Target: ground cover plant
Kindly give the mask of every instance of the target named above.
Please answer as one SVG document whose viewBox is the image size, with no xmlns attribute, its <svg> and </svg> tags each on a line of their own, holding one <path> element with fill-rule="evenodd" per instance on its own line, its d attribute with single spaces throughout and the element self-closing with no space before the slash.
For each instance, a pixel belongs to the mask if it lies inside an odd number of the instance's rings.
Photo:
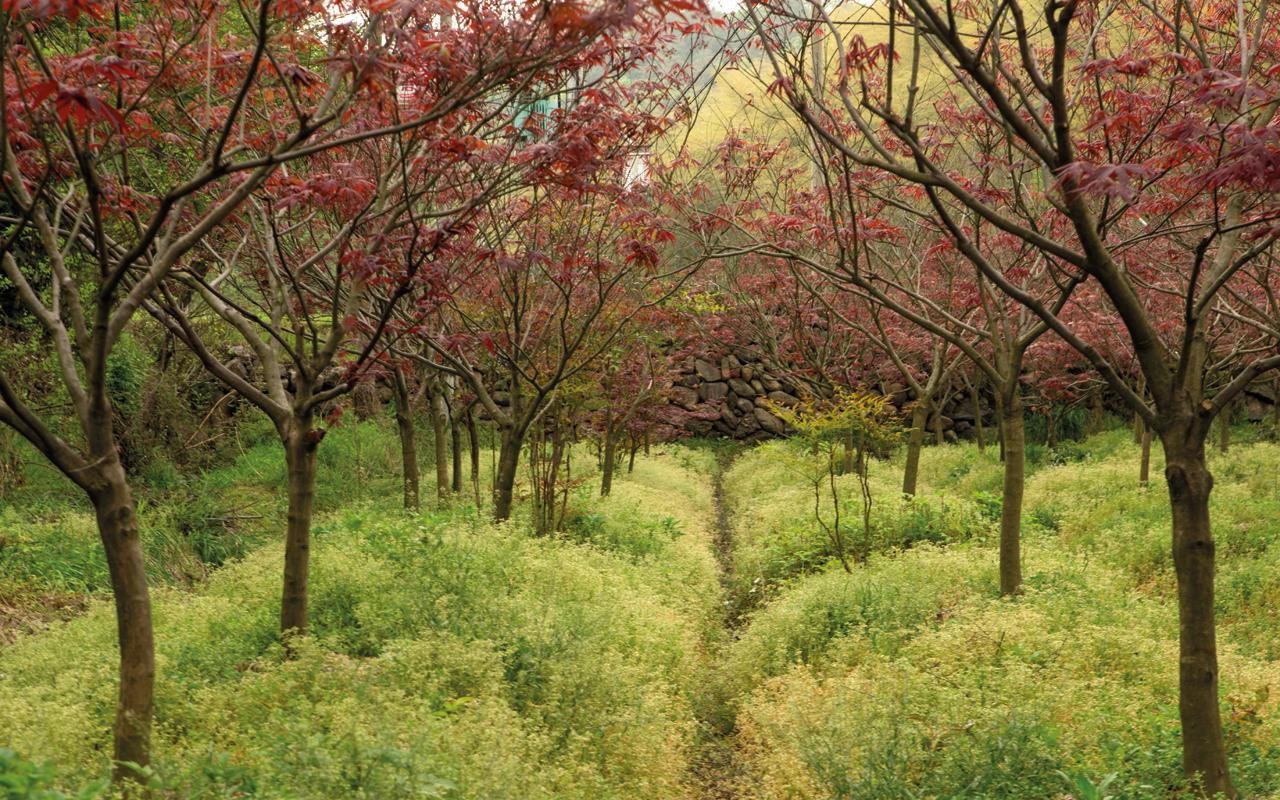
<svg viewBox="0 0 1280 800">
<path fill-rule="evenodd" d="M 1280 5 L 1269 0 L 1004 0 L 988 3 L 918 0 L 5 0 L 0 6 L 0 788 L 6 798 L 486 798 L 1234 800 L 1280 796 L 1280 103 Z"/>
</svg>

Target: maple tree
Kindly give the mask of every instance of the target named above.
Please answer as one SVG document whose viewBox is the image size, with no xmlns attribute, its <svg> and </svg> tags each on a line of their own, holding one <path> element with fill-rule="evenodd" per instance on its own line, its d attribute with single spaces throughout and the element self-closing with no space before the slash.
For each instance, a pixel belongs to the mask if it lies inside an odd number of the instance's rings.
<svg viewBox="0 0 1280 800">
<path fill-rule="evenodd" d="M 679 95 L 680 80 L 657 76 L 616 87 L 576 93 L 565 106 L 533 120 L 534 126 L 570 132 L 560 141 L 536 137 L 531 147 L 534 171 L 530 190 L 491 200 L 475 218 L 474 229 L 442 264 L 449 279 L 438 294 L 422 298 L 423 317 L 414 327 L 429 354 L 418 358 L 455 376 L 497 428 L 500 441 L 493 496 L 495 518 L 509 518 L 520 457 L 528 432 L 586 370 L 596 368 L 632 325 L 677 293 L 705 259 L 677 257 L 674 236 L 657 210 L 663 202 L 646 183 L 630 179 L 634 157 L 676 120 L 669 114 L 671 97 Z M 566 411 L 563 403 L 551 418 Z"/>
<path fill-rule="evenodd" d="M 903 490 L 913 494 L 925 430 L 931 410 L 936 430 L 941 430 L 941 400 L 963 360 L 973 365 L 994 391 L 1004 457 L 1000 557 L 1001 591 L 1011 595 L 1021 589 L 1021 513 L 1025 471 L 1023 371 L 1027 352 L 1051 327 L 993 287 L 951 243 L 945 229 L 928 221 L 920 194 L 900 191 L 875 173 L 857 169 L 820 141 L 771 143 L 731 133 L 716 158 L 721 191 L 698 209 L 706 225 L 732 232 L 720 246 L 725 254 L 740 250 L 774 263 L 764 273 L 777 275 L 769 302 L 789 295 L 775 288 L 789 282 L 807 298 L 786 311 L 803 333 L 793 336 L 792 364 L 817 359 L 827 364 L 811 371 L 837 386 L 876 386 L 890 373 L 906 382 L 913 399 Z M 979 232 L 1007 271 L 1037 275 L 1045 269 L 1026 248 L 1015 247 L 1002 232 L 988 227 Z M 1063 309 L 1080 281 L 1045 281 L 1036 296 L 1050 308 Z M 990 192 L 1000 191 L 996 179 L 986 180 Z"/>
<path fill-rule="evenodd" d="M 105 375 L 114 347 L 144 305 L 180 339 L 192 345 L 210 370 L 273 417 L 291 456 L 291 486 L 308 484 L 321 431 L 308 424 L 317 409 L 353 385 L 350 371 L 329 382 L 321 376 L 347 343 L 348 312 L 364 308 L 362 285 L 404 277 L 449 239 L 451 210 L 423 203 L 422 193 L 460 185 L 421 169 L 435 159 L 453 165 L 484 149 L 474 129 L 539 90 L 545 67 L 578 58 L 620 32 L 696 8 L 680 0 L 653 4 L 554 2 L 297 3 L 264 1 L 247 6 L 204 0 L 140 4 L 6 0 L 0 20 L 3 120 L 0 126 L 5 232 L 0 247 L 3 276 L 17 288 L 22 310 L 49 338 L 77 431 L 62 431 L 5 368 L 0 374 L 0 418 L 85 492 L 95 510 L 115 598 L 121 661 L 114 753 L 116 779 L 135 778 L 148 764 L 155 667 L 150 605 L 134 500 L 121 460 Z M 257 347 L 268 381 L 260 387 L 233 376 L 200 342 L 198 327 L 182 310 L 199 301 Z M 304 628 L 308 493 L 292 492 L 283 627 Z M 421 234 L 429 244 L 402 263 L 384 241 Z M 320 295 L 330 298 L 339 312 L 317 326 Z M 294 361 L 289 393 L 275 347 Z M 297 290 L 268 291 L 307 271 Z M 342 273 L 345 285 L 323 287 L 324 277 Z M 376 330 L 363 338 L 371 351 L 382 337 Z"/>
<path fill-rule="evenodd" d="M 314 157 L 294 171 L 268 184 L 254 201 L 254 211 L 223 230 L 225 240 L 207 247 L 213 259 L 224 265 L 213 278 L 199 274 L 199 264 L 171 276 L 191 290 L 191 308 L 173 301 L 153 304 L 159 318 L 198 353 L 212 373 L 267 414 L 275 425 L 288 460 L 290 501 L 281 630 L 306 630 L 308 555 L 317 451 L 325 432 L 316 417 L 384 360 L 449 289 L 450 248 L 507 196 L 552 177 L 577 182 L 593 149 L 578 115 L 554 121 L 527 112 L 536 102 L 572 91 L 587 104 L 604 90 L 579 84 L 579 76 L 591 70 L 595 81 L 614 81 L 648 57 L 665 32 L 660 14 L 637 15 L 637 10 L 575 22 L 554 6 L 543 23 L 477 16 L 465 6 L 414 3 L 398 19 L 418 32 L 412 40 L 373 30 L 389 42 L 387 86 L 363 106 L 357 130 L 375 124 L 396 128 L 402 119 L 431 117 L 436 108 L 449 111 L 402 132 L 356 143 L 328 157 Z M 242 336 L 260 358 L 261 386 L 234 373 L 202 342 L 192 317 L 208 309 Z M 437 491 L 443 500 L 453 491 L 448 468 L 448 382 L 437 367 L 426 377 L 436 449 Z M 442 49 L 452 54 L 446 63 L 434 66 L 419 56 Z"/>
<path fill-rule="evenodd" d="M 640 442 L 658 420 L 658 415 L 667 403 L 666 389 L 670 387 L 676 370 L 674 360 L 663 348 L 665 336 L 660 324 L 670 316 L 657 309 L 650 309 L 651 313 L 641 315 L 601 358 L 596 370 L 598 388 L 595 404 L 604 406 L 594 413 L 591 422 L 600 440 L 601 496 L 609 496 L 618 465 L 617 452 L 625 437 L 629 441 L 631 466 Z"/>
<path fill-rule="evenodd" d="M 836 19 L 817 3 L 799 15 L 763 4 L 748 7 L 754 35 L 771 67 L 773 90 L 848 172 L 864 170 L 924 197 L 929 215 L 996 293 L 1015 302 L 1079 353 L 1159 438 L 1166 454 L 1180 623 L 1180 709 L 1185 773 L 1206 792 L 1234 796 L 1220 714 L 1214 607 L 1214 555 L 1208 501 L 1213 482 L 1205 461 L 1205 442 L 1214 419 L 1256 379 L 1280 366 L 1270 263 L 1277 237 L 1277 58 L 1274 28 L 1280 12 L 1269 4 L 1147 1 L 1112 5 L 1063 0 L 1032 10 L 1016 0 L 992 6 L 903 0 Z M 1096 345 L 1099 333 L 1049 299 L 1052 290 L 1091 286 L 1102 308 L 1089 319 L 1124 330 L 1138 368 L 1134 376 Z M 818 79 L 792 33 L 797 29 L 831 39 L 834 80 Z M 1036 270 L 1010 270 L 995 254 L 1013 249 L 1035 262 Z M 1003 247 L 983 233 L 999 230 Z"/>
</svg>

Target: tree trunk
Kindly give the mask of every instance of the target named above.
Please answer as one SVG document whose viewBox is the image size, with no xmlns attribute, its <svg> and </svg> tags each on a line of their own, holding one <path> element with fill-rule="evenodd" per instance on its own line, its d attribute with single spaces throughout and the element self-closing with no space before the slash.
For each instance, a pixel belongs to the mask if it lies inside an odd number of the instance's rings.
<svg viewBox="0 0 1280 800">
<path fill-rule="evenodd" d="M 1184 771 L 1188 777 L 1199 776 L 1201 792 L 1210 797 L 1220 793 L 1232 798 L 1237 797 L 1229 773 L 1219 702 L 1214 599 L 1214 545 L 1210 528 L 1209 501 L 1213 480 L 1205 464 L 1204 431 L 1161 431 L 1167 464 L 1165 472 L 1171 500 L 1173 553 L 1177 581 L 1180 628 L 1180 714 L 1182 729 Z"/>
<path fill-rule="evenodd" d="M 313 429 L 310 414 L 292 419 L 284 437 L 284 445 L 286 453 L 288 506 L 283 589 L 281 611 L 281 632 L 306 633 L 308 624 L 309 537 L 313 513 L 317 447 L 324 434 L 322 430 Z"/>
<path fill-rule="evenodd" d="M 393 391 L 396 420 L 401 447 L 404 505 L 405 509 L 418 510 L 420 503 L 420 476 L 413 419 L 408 388 L 401 371 L 397 368 L 393 373 Z"/>
<path fill-rule="evenodd" d="M 1000 587 L 1002 596 L 1020 593 L 1022 580 L 1020 545 L 1021 513 L 1025 480 L 1025 431 L 1022 401 L 1015 387 L 1012 398 L 1006 398 L 1003 424 L 1004 476 L 1002 503 L 1000 545 Z"/>
<path fill-rule="evenodd" d="M 135 507 L 122 465 L 113 454 L 107 454 L 102 470 L 107 482 L 105 488 L 90 495 L 109 570 L 116 612 L 120 662 L 119 690 L 114 729 L 113 778 L 117 783 L 143 779 L 130 764 L 146 767 L 150 762 L 150 734 L 153 710 L 155 667 L 151 607 Z"/>
<path fill-rule="evenodd" d="M 601 497 L 609 496 L 611 489 L 616 460 L 617 435 L 611 411 L 607 416 L 604 443 L 601 484 Z"/>
<path fill-rule="evenodd" d="M 524 437 L 517 434 L 515 430 L 509 427 L 504 427 L 501 434 L 499 456 L 494 475 L 494 519 L 500 522 L 509 519 L 512 509 L 514 485 L 519 465 L 519 459 Z"/>
<path fill-rule="evenodd" d="M 632 473 L 634 469 L 637 452 L 640 446 L 640 442 L 638 438 L 633 435 L 630 439 L 629 447 L 628 470 L 628 474 Z"/>
<path fill-rule="evenodd" d="M 1087 433 L 1091 435 L 1099 433 L 1103 427 L 1105 410 L 1102 401 L 1102 395 L 1101 390 L 1097 390 L 1090 395 L 1090 419 Z"/>
<path fill-rule="evenodd" d="M 843 461 L 841 470 L 841 474 L 853 474 L 857 469 L 858 465 L 856 457 L 856 453 L 855 436 L 854 431 L 851 429 L 845 432 L 843 447 Z"/>
<path fill-rule="evenodd" d="M 927 400 L 919 399 L 914 405 L 912 413 L 912 424 L 909 435 L 902 491 L 904 495 L 915 496 L 918 477 L 920 455 L 925 433 L 925 427 L 928 411 Z"/>
<path fill-rule="evenodd" d="M 944 403 L 939 402 L 935 404 L 932 422 L 935 441 L 935 445 L 940 446 L 945 443 L 945 436 L 943 422 L 943 415 L 942 410 Z"/>
<path fill-rule="evenodd" d="M 438 382 L 430 389 L 430 413 L 433 432 L 437 496 L 442 503 L 447 501 L 450 492 L 449 451 L 449 444 L 446 438 L 447 430 L 447 410 L 442 389 Z"/>
</svg>

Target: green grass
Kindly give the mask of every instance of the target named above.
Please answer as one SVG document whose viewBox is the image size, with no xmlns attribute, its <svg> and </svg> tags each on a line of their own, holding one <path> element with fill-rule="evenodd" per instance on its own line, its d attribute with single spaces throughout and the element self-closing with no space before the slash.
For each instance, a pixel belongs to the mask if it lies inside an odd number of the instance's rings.
<svg viewBox="0 0 1280 800">
<path fill-rule="evenodd" d="M 681 462 L 700 463 L 700 455 L 665 449 L 616 482 L 614 496 L 591 506 L 608 535 L 547 538 L 530 537 L 521 524 L 493 525 L 466 508 L 415 515 L 388 508 L 383 500 L 354 501 L 317 519 L 313 553 L 311 635 L 288 659 L 276 630 L 280 565 L 279 549 L 268 545 L 222 567 L 195 593 L 162 587 L 154 592 L 159 679 L 154 749 L 158 782 L 183 798 L 244 796 L 265 797 L 631 798 L 683 796 L 705 661 L 703 638 L 718 607 L 709 489 Z M 56 784 L 80 785 L 104 773 L 114 701 L 114 620 L 107 602 L 95 602 L 84 616 L 8 647 L 0 656 L 0 741 L 30 762 L 56 764 Z M 662 541 L 638 552 L 633 543 L 657 530 Z M 242 472 L 265 466 L 240 462 Z"/>
<path fill-rule="evenodd" d="M 698 747 L 728 731 L 742 767 L 737 789 L 748 800 L 945 798 L 1158 800 L 1182 791 L 1177 709 L 1177 628 L 1167 502 L 1157 445 L 1148 488 L 1137 486 L 1137 449 L 1128 430 L 1113 430 L 1038 453 L 1029 471 L 1024 516 L 1024 595 L 1012 600 L 998 597 L 995 539 L 1001 472 L 997 449 L 962 444 L 925 448 L 917 499 L 898 497 L 902 455 L 871 463 L 872 529 L 869 558 L 845 574 L 812 518 L 812 496 L 785 441 L 736 452 L 709 444 L 656 448 L 601 501 L 591 450 L 579 448 L 566 531 L 553 537 L 532 537 L 522 509 L 511 523 L 495 526 L 466 502 L 416 515 L 399 510 L 398 456 L 391 427 L 382 421 L 337 429 L 324 441 L 313 559 L 312 635 L 287 659 L 277 629 L 281 471 L 277 446 L 264 438 L 222 469 L 142 493 L 156 588 L 158 660 L 157 783 L 178 797 L 686 798 L 691 792 Z M 1280 446 L 1240 431 L 1229 454 L 1212 453 L 1223 701 L 1234 779 L 1248 798 L 1280 798 L 1280 576 Z M 114 623 L 105 599 L 72 619 L 0 650 L 0 749 L 0 774 L 29 786 L 90 787 L 105 774 L 115 670 Z M 0 552 L 0 575 L 51 591 L 102 595 L 96 538 L 88 517 L 41 505 L 0 511 L 6 531 L 22 530 L 20 548 Z M 735 537 L 728 599 L 748 616 L 730 636 L 715 554 L 716 514 L 710 475 L 732 456 L 723 491 Z M 166 537 L 231 510 L 247 518 L 200 546 L 166 548 Z M 839 478 L 847 520 L 862 510 L 853 475 Z M 197 579 L 181 575 L 185 557 L 203 571 Z"/>
<path fill-rule="evenodd" d="M 141 475 L 131 475 L 151 585 L 196 586 L 205 579 L 211 570 L 282 538 L 286 508 L 284 459 L 280 445 L 269 425 L 251 425 L 240 431 L 238 454 L 227 464 L 197 474 L 181 475 L 166 461 L 151 461 Z M 21 461 L 27 466 L 24 483 L 0 499 L 0 602 L 38 617 L 41 605 L 55 598 L 108 593 L 110 585 L 91 507 L 81 491 L 28 451 Z M 389 419 L 345 423 L 330 430 L 319 450 L 315 509 L 320 515 L 358 502 L 400 503 L 401 491 L 399 443 Z M 434 500 L 433 472 L 424 469 L 422 494 L 427 505 Z M 419 425 L 419 453 L 430 452 L 430 427 Z M 482 491 L 487 493 L 489 464 L 483 461 Z M 469 486 L 459 502 L 465 505 L 472 495 Z"/>
<path fill-rule="evenodd" d="M 871 560 L 847 576 L 815 543 L 821 541 L 804 502 L 807 491 L 777 452 L 787 444 L 766 445 L 735 464 L 734 501 L 752 522 L 739 517 L 739 555 L 773 591 L 725 654 L 721 691 L 737 714 L 738 741 L 747 766 L 739 788 L 748 798 L 1061 798 L 1108 783 L 1104 794 L 1122 800 L 1169 798 L 1182 784 L 1177 709 L 1177 616 L 1169 543 L 1169 510 L 1157 444 L 1150 488 L 1138 487 L 1138 450 L 1127 430 L 1114 430 L 1040 454 L 1029 473 L 1024 511 L 1024 595 L 1013 601 L 997 597 L 995 542 L 979 526 L 944 525 L 937 540 L 913 541 L 911 516 L 894 496 L 898 459 L 872 466 L 884 526 L 899 533 L 883 535 Z M 1280 797 L 1280 660 L 1275 634 L 1280 587 L 1280 446 L 1238 438 L 1230 453 L 1210 456 L 1216 479 L 1212 512 L 1218 545 L 1223 703 L 1234 777 L 1245 797 Z M 922 503 L 968 509 L 990 520 L 998 511 L 1000 467 L 994 448 L 979 454 L 971 444 L 926 448 L 922 458 Z"/>
</svg>

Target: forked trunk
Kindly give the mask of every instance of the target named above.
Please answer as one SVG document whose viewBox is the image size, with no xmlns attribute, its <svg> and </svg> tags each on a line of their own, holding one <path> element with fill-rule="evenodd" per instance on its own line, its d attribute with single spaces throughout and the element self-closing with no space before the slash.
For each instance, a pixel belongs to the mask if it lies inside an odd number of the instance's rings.
<svg viewBox="0 0 1280 800">
<path fill-rule="evenodd" d="M 1166 456 L 1166 474 L 1172 510 L 1172 547 L 1177 581 L 1180 628 L 1180 714 L 1182 730 L 1184 771 L 1189 778 L 1199 779 L 1199 789 L 1207 796 L 1237 797 L 1230 777 L 1219 704 L 1219 674 L 1216 647 L 1214 596 L 1215 552 L 1210 526 L 1209 501 L 1213 480 L 1205 462 L 1204 431 L 1165 431 L 1161 434 Z"/>
<path fill-rule="evenodd" d="M 514 485 L 519 465 L 519 459 L 524 438 L 511 428 L 504 426 L 501 433 L 499 455 L 494 475 L 494 484 L 493 495 L 495 520 L 502 521 L 510 518 L 513 501 Z"/>
<path fill-rule="evenodd" d="M 325 432 L 313 429 L 310 415 L 292 419 L 284 438 L 284 444 L 286 453 L 288 506 L 283 587 L 281 611 L 281 631 L 303 634 L 307 632 L 308 618 L 309 543 L 314 501 L 317 447 Z"/>
<path fill-rule="evenodd" d="M 634 469 L 637 452 L 640 446 L 638 437 L 632 436 L 629 443 L 628 474 L 632 473 Z"/>
<path fill-rule="evenodd" d="M 1022 580 L 1020 544 L 1021 516 L 1025 478 L 1025 429 L 1022 402 L 1015 389 L 1014 397 L 1005 401 L 1002 429 L 1003 435 L 1004 467 L 999 562 L 1001 595 L 1012 595 L 1020 592 Z"/>
<path fill-rule="evenodd" d="M 401 372 L 397 369 L 393 374 L 393 390 L 396 420 L 401 449 L 404 502 L 405 509 L 418 510 L 420 502 L 420 477 L 413 418 L 408 388 Z"/>
<path fill-rule="evenodd" d="M 116 612 L 120 661 L 119 690 L 114 729 L 113 778 L 117 783 L 143 779 L 132 765 L 145 768 L 149 765 L 149 748 L 154 696 L 155 663 L 150 600 L 135 508 L 123 468 L 113 455 L 108 455 L 102 471 L 106 478 L 105 488 L 90 495 L 109 570 Z"/>
<path fill-rule="evenodd" d="M 912 414 L 912 423 L 909 435 L 903 481 L 902 494 L 909 496 L 914 496 L 916 491 L 921 450 L 925 434 L 925 427 L 928 411 L 927 402 L 922 399 L 915 403 Z"/>
</svg>

